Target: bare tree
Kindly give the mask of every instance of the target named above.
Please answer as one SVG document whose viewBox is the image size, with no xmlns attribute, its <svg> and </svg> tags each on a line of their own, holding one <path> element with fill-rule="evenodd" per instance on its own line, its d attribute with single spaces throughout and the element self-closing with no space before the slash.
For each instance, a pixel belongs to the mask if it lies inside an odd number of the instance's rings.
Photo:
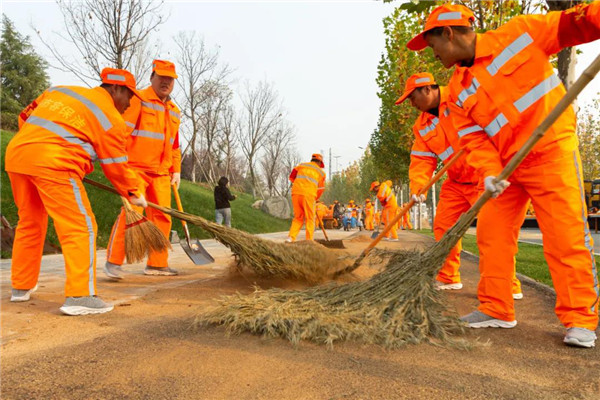
<svg viewBox="0 0 600 400">
<path fill-rule="evenodd" d="M 292 147 L 294 138 L 294 131 L 292 126 L 282 121 L 273 134 L 266 139 L 263 156 L 261 158 L 260 162 L 264 175 L 269 196 L 282 195 L 279 191 L 280 186 L 277 184 L 281 177 L 286 178 L 289 170 L 285 171 L 284 160 L 285 151 Z"/>
<path fill-rule="evenodd" d="M 222 157 L 222 165 L 220 165 L 224 175 L 228 177 L 233 176 L 232 171 L 233 162 L 236 156 L 235 147 L 235 111 L 232 105 L 230 104 L 222 110 L 220 121 L 221 140 L 218 147 L 221 151 Z"/>
<path fill-rule="evenodd" d="M 205 113 L 207 106 L 212 113 L 212 104 L 216 101 L 221 104 L 221 100 L 230 97 L 229 91 L 224 83 L 230 72 L 228 65 L 220 67 L 218 61 L 219 54 L 217 50 L 207 50 L 203 39 L 197 36 L 195 32 L 180 32 L 175 39 L 178 50 L 176 58 L 180 73 L 178 83 L 182 90 L 182 112 L 184 116 L 188 134 L 188 146 L 185 151 L 195 152 L 199 149 L 204 149 L 207 144 L 203 132 L 209 126 L 211 135 L 215 134 L 216 124 L 212 116 L 207 120 Z M 191 158 L 191 172 L 190 177 L 192 181 L 196 181 L 196 169 L 201 158 L 197 155 Z M 204 169 L 205 178 L 213 182 L 214 178 L 209 170 Z M 212 146 L 213 139 L 210 137 L 208 145 Z"/>
<path fill-rule="evenodd" d="M 56 60 L 56 64 L 50 63 L 53 68 L 72 73 L 90 86 L 97 84 L 98 78 L 102 69 L 107 66 L 129 70 L 137 76 L 141 76 L 150 69 L 151 53 L 148 48 L 150 35 L 168 18 L 162 12 L 163 1 L 123 0 L 82 0 L 78 1 L 56 0 L 64 19 L 64 31 L 57 34 L 63 42 L 70 42 L 76 49 L 80 57 L 67 57 L 63 49 L 47 41 L 46 36 L 36 29 L 38 36 Z"/>
<path fill-rule="evenodd" d="M 576 51 L 574 47 L 565 47 L 558 54 L 558 75 L 565 87 L 568 89 L 575 80 Z M 545 0 L 549 7 L 550 11 L 562 11 L 581 3 L 581 0 Z"/>
<path fill-rule="evenodd" d="M 258 191 L 261 191 L 261 197 L 263 197 L 255 167 L 256 162 L 259 154 L 263 148 L 268 137 L 273 133 L 277 126 L 281 113 L 281 108 L 278 102 L 278 96 L 272 85 L 264 81 L 260 81 L 255 88 L 251 88 L 249 83 L 246 83 L 245 93 L 241 97 L 242 107 L 242 113 L 239 119 L 237 133 L 241 149 L 248 163 L 248 170 L 253 190 L 253 195 L 256 197 Z"/>
<path fill-rule="evenodd" d="M 299 164 L 301 161 L 300 157 L 296 149 L 290 147 L 285 150 L 282 159 L 282 164 L 281 179 L 278 180 L 278 191 L 281 196 L 288 196 L 291 188 L 291 184 L 289 181 L 289 175 L 295 166 Z"/>
</svg>

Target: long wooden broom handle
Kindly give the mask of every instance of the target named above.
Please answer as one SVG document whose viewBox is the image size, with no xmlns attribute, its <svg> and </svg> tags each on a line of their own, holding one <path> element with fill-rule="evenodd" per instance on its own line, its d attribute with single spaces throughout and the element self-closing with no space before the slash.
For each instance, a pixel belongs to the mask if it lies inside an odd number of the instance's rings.
<svg viewBox="0 0 600 400">
<path fill-rule="evenodd" d="M 322 219 L 316 214 L 317 219 L 319 223 L 320 228 L 321 228 L 323 233 L 326 240 L 327 241 L 329 241 L 329 239 L 325 230 L 325 228 Z"/>
<path fill-rule="evenodd" d="M 390 223 L 385 226 L 384 230 L 380 232 L 378 236 L 366 247 L 351 266 L 339 271 L 334 274 L 334 277 L 351 272 L 360 266 L 362 261 L 368 254 L 383 238 L 392 228 L 415 203 L 416 202 L 412 199 L 404 206 L 400 210 Z M 442 167 L 428 182 L 417 194 L 419 196 L 426 193 L 443 175 L 458 159 L 462 157 L 464 153 L 464 149 L 460 149 L 449 162 Z"/>
</svg>

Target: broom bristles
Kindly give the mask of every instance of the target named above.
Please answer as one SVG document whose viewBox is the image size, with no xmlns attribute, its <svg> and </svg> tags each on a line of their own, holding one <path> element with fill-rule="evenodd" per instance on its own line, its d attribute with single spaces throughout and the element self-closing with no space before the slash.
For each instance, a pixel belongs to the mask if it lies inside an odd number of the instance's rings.
<svg viewBox="0 0 600 400">
<path fill-rule="evenodd" d="M 126 223 L 125 232 L 125 254 L 128 263 L 136 263 L 142 261 L 153 252 L 160 252 L 171 249 L 171 244 L 160 230 L 154 224 L 141 214 L 136 211 L 131 207 L 126 199 L 123 199 Z"/>
</svg>

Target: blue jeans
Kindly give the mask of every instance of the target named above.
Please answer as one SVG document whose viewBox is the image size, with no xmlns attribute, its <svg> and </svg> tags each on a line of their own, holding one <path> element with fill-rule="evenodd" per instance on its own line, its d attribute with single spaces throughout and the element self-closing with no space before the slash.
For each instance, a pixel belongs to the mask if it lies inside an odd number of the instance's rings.
<svg viewBox="0 0 600 400">
<path fill-rule="evenodd" d="M 228 226 L 226 227 L 231 227 L 231 208 L 224 208 L 222 209 L 217 209 L 215 210 L 216 222 L 218 224 L 223 224 L 223 219 L 224 221 L 224 225 Z"/>
</svg>

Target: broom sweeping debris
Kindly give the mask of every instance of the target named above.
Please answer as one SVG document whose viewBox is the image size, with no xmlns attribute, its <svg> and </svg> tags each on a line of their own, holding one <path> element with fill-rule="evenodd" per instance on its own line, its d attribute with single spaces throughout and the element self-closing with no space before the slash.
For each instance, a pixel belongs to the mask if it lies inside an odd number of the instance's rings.
<svg viewBox="0 0 600 400">
<path fill-rule="evenodd" d="M 254 292 L 251 296 L 236 295 L 222 298 L 218 306 L 197 317 L 196 324 L 222 324 L 232 333 L 247 331 L 268 336 L 278 336 L 286 338 L 295 344 L 302 340 L 310 340 L 331 345 L 334 341 L 351 339 L 391 347 L 397 347 L 404 344 L 426 342 L 464 346 L 469 344 L 455 335 L 463 331 L 463 323 L 458 320 L 456 313 L 448 309 L 439 292 L 434 289 L 434 279 L 450 250 L 464 234 L 481 208 L 491 197 L 491 192 L 485 191 L 476 202 L 445 234 L 442 239 L 422 254 L 409 259 L 391 260 L 386 270 L 366 281 L 337 286 L 317 287 L 302 291 L 271 290 Z M 600 55 L 585 71 L 498 176 L 497 180 L 505 180 L 513 172 L 543 135 L 600 69 Z"/>
<path fill-rule="evenodd" d="M 201 217 L 182 212 L 148 202 L 148 206 L 180 219 L 201 227 L 230 249 L 236 258 L 238 269 L 248 268 L 260 276 L 270 276 L 301 280 L 311 283 L 319 282 L 324 278 L 330 276 L 333 272 L 347 267 L 339 253 L 329 250 L 318 244 L 311 242 L 300 242 L 292 244 L 278 243 L 255 236 L 242 231 L 211 222 Z M 84 177 L 84 182 L 89 183 L 108 192 L 116 193 L 116 189 Z M 140 218 L 144 217 L 138 214 Z"/>
</svg>

